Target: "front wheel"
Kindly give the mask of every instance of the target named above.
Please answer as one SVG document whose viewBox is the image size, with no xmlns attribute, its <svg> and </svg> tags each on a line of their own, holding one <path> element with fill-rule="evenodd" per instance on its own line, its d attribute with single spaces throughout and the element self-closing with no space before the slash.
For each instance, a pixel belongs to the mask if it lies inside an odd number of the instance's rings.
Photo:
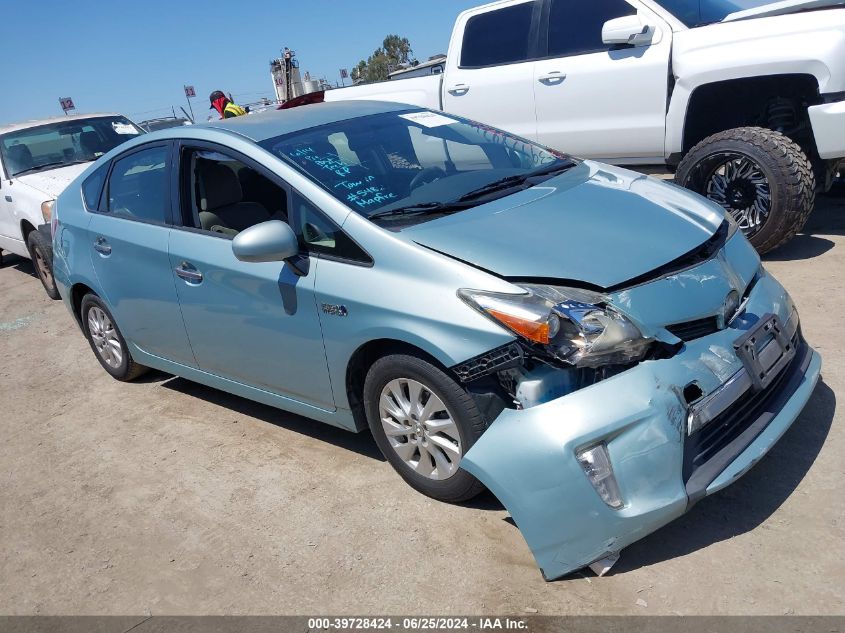
<svg viewBox="0 0 845 633">
<path fill-rule="evenodd" d="M 374 363 L 367 374 L 364 387 L 364 404 L 369 427 L 383 455 L 403 479 L 419 492 L 436 499 L 453 503 L 468 500 L 480 493 L 484 488 L 478 480 L 460 467 L 460 460 L 485 430 L 486 424 L 472 397 L 445 372 L 419 357 L 401 354 L 382 357 Z"/>
<path fill-rule="evenodd" d="M 29 234 L 27 240 L 27 247 L 37 275 L 43 286 L 47 294 L 52 299 L 57 301 L 60 297 L 53 274 L 53 265 L 52 246 L 46 238 L 37 230 L 32 230 Z"/>
<path fill-rule="evenodd" d="M 812 164 L 798 144 L 781 133 L 764 128 L 746 127 L 733 129 L 710 136 L 694 146 L 678 165 L 675 182 L 707 197 L 720 205 L 736 219 L 741 229 L 756 249 L 763 254 L 787 242 L 802 229 L 814 206 L 816 185 Z"/>
</svg>

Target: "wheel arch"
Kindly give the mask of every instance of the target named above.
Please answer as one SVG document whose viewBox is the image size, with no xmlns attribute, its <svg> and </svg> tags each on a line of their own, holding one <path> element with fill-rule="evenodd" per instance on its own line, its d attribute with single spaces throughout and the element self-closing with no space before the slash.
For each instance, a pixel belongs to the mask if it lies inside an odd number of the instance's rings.
<svg viewBox="0 0 845 633">
<path fill-rule="evenodd" d="M 370 368 L 379 359 L 392 354 L 408 354 L 420 357 L 450 375 L 453 373 L 432 354 L 413 344 L 401 340 L 390 338 L 381 338 L 372 340 L 362 344 L 353 352 L 348 361 L 345 376 L 345 390 L 347 399 L 357 430 L 361 431 L 368 428 L 366 417 L 363 405 L 363 391 L 365 378 Z"/>
<path fill-rule="evenodd" d="M 80 327 L 82 326 L 81 311 L 82 301 L 85 295 L 92 294 L 99 297 L 99 295 L 85 283 L 77 282 L 71 286 L 69 296 L 73 315 Z"/>
<path fill-rule="evenodd" d="M 29 234 L 37 228 L 27 219 L 23 219 L 20 223 L 21 235 L 24 243 L 26 246 Z"/>
<path fill-rule="evenodd" d="M 733 128 L 751 126 L 765 127 L 782 132 L 803 146 L 814 150 L 815 143 L 806 108 L 821 101 L 818 77 L 809 73 L 786 73 L 748 76 L 704 83 L 692 89 L 686 104 L 682 126 L 680 154 L 684 155 L 704 138 Z"/>
</svg>

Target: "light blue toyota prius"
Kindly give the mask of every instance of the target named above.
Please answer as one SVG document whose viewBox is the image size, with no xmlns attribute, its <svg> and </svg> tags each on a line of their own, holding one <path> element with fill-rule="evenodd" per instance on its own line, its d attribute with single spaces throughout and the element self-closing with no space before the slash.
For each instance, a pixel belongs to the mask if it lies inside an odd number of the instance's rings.
<svg viewBox="0 0 845 633">
<path fill-rule="evenodd" d="M 672 520 L 743 474 L 772 447 L 804 408 L 819 376 L 821 360 L 802 338 L 798 314 L 786 290 L 764 270 L 756 253 L 722 208 L 686 190 L 622 169 L 570 157 L 486 125 L 410 106 L 363 101 L 317 104 L 159 132 L 134 139 L 103 156 L 60 195 L 53 212 L 55 276 L 61 294 L 105 371 L 126 382 L 153 368 L 349 430 L 370 431 L 385 457 L 412 488 L 441 501 L 463 502 L 487 487 L 501 501 L 523 533 L 546 579 L 556 578 L 585 566 L 606 569 L 624 547 Z"/>
</svg>

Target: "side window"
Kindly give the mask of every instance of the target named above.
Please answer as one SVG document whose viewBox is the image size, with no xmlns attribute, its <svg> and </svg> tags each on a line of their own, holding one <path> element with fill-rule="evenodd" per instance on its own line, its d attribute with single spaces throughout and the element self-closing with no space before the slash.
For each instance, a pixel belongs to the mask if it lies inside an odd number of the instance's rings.
<svg viewBox="0 0 845 633">
<path fill-rule="evenodd" d="M 372 264 L 372 259 L 349 237 L 332 221 L 321 213 L 298 193 L 294 192 L 292 196 L 293 205 L 292 212 L 293 221 L 292 226 L 299 238 L 301 248 L 310 253 L 329 255 L 336 258 L 368 264 Z"/>
<path fill-rule="evenodd" d="M 287 195 L 284 189 L 266 177 L 237 159 L 220 152 L 196 149 L 183 152 L 182 162 L 183 220 L 184 225 L 228 236 L 233 236 L 251 226 L 273 219 L 287 221 Z"/>
<path fill-rule="evenodd" d="M 480 67 L 511 63 L 527 60 L 529 56 L 532 14 L 534 9 L 534 2 L 527 2 L 487 12 L 471 17 L 466 24 L 462 46 L 460 63 L 461 67 Z"/>
<path fill-rule="evenodd" d="M 168 147 L 160 146 L 142 150 L 115 161 L 109 181 L 108 194 L 108 212 L 118 216 L 167 224 L 169 203 L 167 163 Z"/>
<path fill-rule="evenodd" d="M 574 2 L 570 0 L 551 0 L 548 28 L 548 57 L 563 57 L 605 51 L 610 48 L 602 42 L 602 27 L 608 20 L 636 14 L 636 9 L 624 0 L 591 0 L 587 2 Z"/>
<path fill-rule="evenodd" d="M 82 194 L 85 206 L 90 211 L 95 211 L 99 210 L 100 199 L 110 163 L 106 163 L 89 176 L 82 184 Z"/>
</svg>

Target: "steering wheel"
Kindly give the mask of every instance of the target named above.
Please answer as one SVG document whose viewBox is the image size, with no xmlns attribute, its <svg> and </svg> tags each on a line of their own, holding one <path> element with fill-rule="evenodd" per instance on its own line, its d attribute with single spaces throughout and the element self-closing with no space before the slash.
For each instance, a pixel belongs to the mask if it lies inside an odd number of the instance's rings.
<svg viewBox="0 0 845 633">
<path fill-rule="evenodd" d="M 421 170 L 410 182 L 410 190 L 412 191 L 421 186 L 437 180 L 446 176 L 446 172 L 442 168 L 436 167 L 429 167 Z"/>
</svg>

